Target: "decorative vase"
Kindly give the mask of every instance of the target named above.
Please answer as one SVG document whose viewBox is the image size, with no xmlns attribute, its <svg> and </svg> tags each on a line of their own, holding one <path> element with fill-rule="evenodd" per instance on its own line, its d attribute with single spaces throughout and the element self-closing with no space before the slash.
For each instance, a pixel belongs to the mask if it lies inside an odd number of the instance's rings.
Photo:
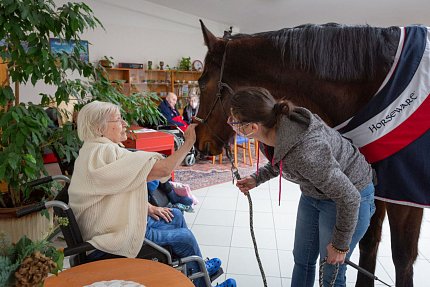
<svg viewBox="0 0 430 287">
<path fill-rule="evenodd" d="M 49 232 L 53 227 L 53 212 L 52 208 L 48 210 L 49 214 L 49 219 L 37 212 L 18 218 L 16 216 L 16 211 L 24 207 L 15 208 L 0 208 L 0 231 L 8 234 L 12 243 L 16 243 L 24 234 L 29 238 L 34 241 L 40 240 L 46 238 Z"/>
</svg>

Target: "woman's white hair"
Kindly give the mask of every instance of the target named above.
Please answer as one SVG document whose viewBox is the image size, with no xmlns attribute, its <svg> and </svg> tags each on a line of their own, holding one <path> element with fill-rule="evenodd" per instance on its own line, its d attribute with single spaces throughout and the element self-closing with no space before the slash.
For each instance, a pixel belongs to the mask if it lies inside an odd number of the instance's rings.
<svg viewBox="0 0 430 287">
<path fill-rule="evenodd" d="M 87 104 L 80 110 L 78 114 L 77 125 L 78 135 L 81 140 L 85 142 L 102 136 L 107 127 L 108 121 L 112 115 L 114 115 L 120 109 L 117 105 L 107 102 L 94 101 Z"/>
</svg>

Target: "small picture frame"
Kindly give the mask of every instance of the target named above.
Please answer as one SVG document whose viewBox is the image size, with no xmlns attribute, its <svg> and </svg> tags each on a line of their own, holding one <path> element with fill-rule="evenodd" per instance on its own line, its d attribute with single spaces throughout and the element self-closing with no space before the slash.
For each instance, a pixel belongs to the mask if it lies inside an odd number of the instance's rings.
<svg viewBox="0 0 430 287">
<path fill-rule="evenodd" d="M 63 52 L 68 54 L 72 54 L 76 46 L 78 48 L 80 57 L 80 60 L 85 62 L 88 63 L 89 61 L 89 50 L 88 45 L 89 47 L 88 41 L 84 40 L 80 40 L 79 43 L 73 40 L 68 41 L 57 38 L 51 38 L 49 39 L 50 43 L 50 47 L 52 52 L 56 54 L 62 53 Z"/>
</svg>

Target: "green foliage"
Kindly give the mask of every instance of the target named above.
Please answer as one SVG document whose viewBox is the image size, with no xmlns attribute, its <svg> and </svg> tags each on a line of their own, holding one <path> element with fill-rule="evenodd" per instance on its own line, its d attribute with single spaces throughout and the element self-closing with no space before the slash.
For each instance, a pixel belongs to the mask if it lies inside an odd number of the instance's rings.
<svg viewBox="0 0 430 287">
<path fill-rule="evenodd" d="M 69 3 L 57 8 L 52 0 L 39 1 L 29 0 L 1 0 L 0 5 L 0 40 L 5 40 L 0 47 L 0 58 L 7 62 L 9 75 L 12 82 L 35 84 L 39 81 L 54 86 L 56 90 L 53 94 L 40 94 L 41 103 L 36 105 L 31 103 L 14 106 L 10 105 L 15 99 L 11 86 L 0 87 L 0 111 L 0 181 L 7 182 L 9 199 L 5 201 L 4 194 L 0 194 L 0 206 L 20 206 L 30 201 L 30 196 L 34 194 L 25 184 L 46 174 L 42 158 L 43 150 L 54 146 L 60 157 L 70 162 L 77 157 L 81 144 L 73 124 L 68 124 L 54 130 L 48 127 L 53 124 L 44 111 L 45 107 L 54 102 L 58 105 L 63 102 L 68 103 L 70 99 L 78 100 L 77 109 L 89 101 L 97 100 L 106 101 L 121 105 L 121 113 L 130 122 L 139 120 L 149 124 L 158 123 L 162 117 L 153 101 L 157 97 L 149 94 L 138 94 L 127 97 L 115 88 L 106 77 L 106 72 L 103 67 L 82 61 L 79 54 L 80 50 L 79 43 L 81 33 L 88 29 L 104 27 L 85 3 Z M 71 55 L 64 53 L 56 54 L 50 51 L 49 37 L 55 37 L 68 41 L 72 40 L 78 43 Z M 68 76 L 72 73 L 79 74 L 80 78 L 71 80 Z M 42 198 L 50 195 L 48 191 Z"/>
<path fill-rule="evenodd" d="M 62 270 L 63 266 L 64 255 L 62 251 L 57 250 L 52 244 L 45 240 L 35 241 L 35 242 L 24 236 L 15 244 L 11 244 L 5 233 L 0 233 L 0 286 L 14 286 L 14 273 L 26 257 L 30 256 L 37 251 L 39 251 L 46 256 L 51 258 L 57 265 L 56 269 L 51 272 L 54 274 L 58 274 L 58 272 Z"/>
<path fill-rule="evenodd" d="M 180 70 L 184 70 L 188 71 L 191 70 L 191 58 L 189 57 L 182 57 L 179 63 L 179 65 L 178 69 Z"/>
<path fill-rule="evenodd" d="M 108 102 L 111 102 L 120 106 L 120 111 L 123 117 L 128 123 L 139 122 L 145 125 L 150 126 L 158 124 L 165 119 L 159 111 L 156 103 L 162 100 L 154 93 L 143 92 L 139 93 L 135 93 L 129 96 L 123 95 L 120 90 L 114 89 L 112 92 L 112 86 L 110 80 L 105 77 L 106 73 L 102 67 L 98 66 L 96 73 L 96 77 L 98 80 L 93 83 L 88 88 L 93 97 L 92 100 L 96 100 Z"/>
</svg>

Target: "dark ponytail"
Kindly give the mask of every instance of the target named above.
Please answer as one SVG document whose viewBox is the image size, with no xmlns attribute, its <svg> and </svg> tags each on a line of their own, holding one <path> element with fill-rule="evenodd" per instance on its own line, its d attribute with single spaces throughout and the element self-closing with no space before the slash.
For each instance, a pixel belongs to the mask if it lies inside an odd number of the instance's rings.
<svg viewBox="0 0 430 287">
<path fill-rule="evenodd" d="M 276 117 L 278 123 L 283 114 L 284 115 L 290 118 L 290 114 L 294 109 L 295 107 L 290 101 L 286 100 L 281 100 L 275 104 L 273 108 L 273 111 Z"/>
<path fill-rule="evenodd" d="M 249 87 L 237 91 L 231 98 L 231 110 L 234 116 L 240 121 L 245 123 L 250 122 L 260 123 L 267 128 L 271 128 L 277 125 L 282 115 L 289 116 L 291 111 L 294 109 L 294 105 L 288 100 L 284 100 L 276 101 L 267 89 L 255 87 Z"/>
</svg>

